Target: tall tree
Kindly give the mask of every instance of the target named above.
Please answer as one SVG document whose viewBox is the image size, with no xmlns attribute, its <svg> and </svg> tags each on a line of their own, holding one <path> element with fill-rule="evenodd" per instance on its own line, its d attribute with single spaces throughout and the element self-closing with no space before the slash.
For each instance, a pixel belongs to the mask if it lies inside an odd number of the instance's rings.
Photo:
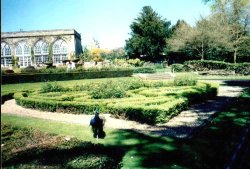
<svg viewBox="0 0 250 169">
<path fill-rule="evenodd" d="M 197 22 L 195 27 L 190 26 L 184 22 L 180 23 L 176 28 L 171 38 L 167 40 L 167 42 L 170 46 L 170 50 L 174 51 L 175 52 L 185 52 L 187 56 L 188 55 L 197 56 L 202 60 L 206 59 L 210 59 L 208 55 L 210 55 L 216 51 L 230 47 L 229 40 L 227 33 L 228 28 L 224 27 L 222 29 L 222 25 L 217 21 L 216 16 L 213 16 L 209 18 L 202 18 Z"/>
<path fill-rule="evenodd" d="M 167 21 L 160 16 L 149 6 L 145 6 L 140 14 L 130 26 L 132 32 L 131 33 L 131 38 L 129 38 L 126 42 L 125 49 L 127 53 L 130 58 L 140 58 L 144 60 L 154 61 L 155 60 L 159 59 L 159 57 L 162 53 L 166 44 L 166 43 L 165 39 L 169 36 L 170 32 L 170 28 L 171 22 Z"/>
<path fill-rule="evenodd" d="M 250 30 L 250 0 L 203 0 L 206 2 L 211 2 L 212 4 L 211 3 L 212 12 L 215 14 L 220 15 L 221 24 L 226 25 L 230 27 L 229 33 L 230 32 L 232 50 L 233 52 L 233 59 L 234 63 L 236 63 L 239 50 L 245 40 L 245 39 L 249 39 L 246 37 L 249 36 Z"/>
</svg>

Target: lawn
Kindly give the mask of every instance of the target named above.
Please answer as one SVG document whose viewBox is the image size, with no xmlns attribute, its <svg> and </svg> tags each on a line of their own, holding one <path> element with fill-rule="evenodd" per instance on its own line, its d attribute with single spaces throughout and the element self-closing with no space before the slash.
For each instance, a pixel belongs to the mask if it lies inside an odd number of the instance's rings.
<svg viewBox="0 0 250 169">
<path fill-rule="evenodd" d="M 250 95 L 249 90 L 239 99 L 235 100 L 234 104 L 230 108 L 219 113 L 211 123 L 205 127 L 191 139 L 179 139 L 167 137 L 162 137 L 140 134 L 133 131 L 124 130 L 104 129 L 107 135 L 105 139 L 96 141 L 91 136 L 90 128 L 79 125 L 44 120 L 3 114 L 1 121 L 2 122 L 23 128 L 24 127 L 31 128 L 45 132 L 54 133 L 63 136 L 71 136 L 84 141 L 90 141 L 93 143 L 99 143 L 103 145 L 112 152 L 113 147 L 120 148 L 120 152 L 123 156 L 122 160 L 123 168 L 187 168 L 199 168 L 203 169 L 220 168 L 226 168 L 232 157 L 232 155 L 241 139 L 241 137 L 245 130 L 250 124 L 250 109 L 249 105 L 250 101 Z M 242 161 L 241 158 L 236 158 L 234 165 L 237 169 L 237 166 L 243 163 L 246 168 L 250 167 L 249 161 Z"/>
</svg>

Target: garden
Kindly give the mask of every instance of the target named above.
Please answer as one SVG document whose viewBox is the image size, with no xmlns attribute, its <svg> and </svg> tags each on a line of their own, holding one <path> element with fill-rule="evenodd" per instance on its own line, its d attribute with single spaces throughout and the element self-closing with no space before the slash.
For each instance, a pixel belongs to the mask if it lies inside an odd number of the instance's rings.
<svg viewBox="0 0 250 169">
<path fill-rule="evenodd" d="M 180 139 L 168 137 L 164 137 L 141 134 L 134 131 L 126 130 L 121 130 L 106 128 L 107 138 L 100 140 L 93 139 L 89 128 L 78 124 L 74 124 L 44 120 L 36 118 L 26 117 L 4 114 L 2 114 L 1 122 L 2 154 L 2 164 L 4 168 L 30 168 L 34 167 L 57 168 L 94 168 L 98 167 L 105 168 L 170 168 L 178 169 L 191 168 L 202 168 L 206 169 L 215 168 L 226 168 L 236 147 L 240 141 L 244 130 L 249 124 L 249 90 L 246 90 L 242 96 L 227 109 L 219 113 L 202 131 L 198 133 L 191 139 Z M 242 155 L 239 159 L 238 157 L 235 166 L 244 165 L 247 169 L 250 165 L 247 160 L 247 144 L 243 144 Z"/>
<path fill-rule="evenodd" d="M 232 153 L 240 140 L 243 131 L 249 124 L 249 90 L 246 90 L 243 96 L 222 112 L 218 113 L 213 121 L 207 125 L 191 139 L 179 139 L 171 137 L 144 134 L 131 130 L 121 130 L 110 128 L 105 128 L 106 135 L 105 139 L 96 140 L 92 135 L 90 128 L 83 125 L 52 121 L 6 114 L 2 114 L 1 126 L 2 134 L 2 141 L 3 167 L 26 168 L 38 167 L 55 168 L 177 168 L 222 168 L 229 164 Z M 120 77 L 55 81 L 9 84 L 2 85 L 1 96 L 7 100 L 14 98 L 18 104 L 24 107 L 45 111 L 78 114 L 93 114 L 94 109 L 99 108 L 102 113 L 109 113 L 114 117 L 155 125 L 166 122 L 177 115 L 182 111 L 188 109 L 191 105 L 212 99 L 216 96 L 219 88 L 218 84 L 210 81 L 203 81 L 199 79 L 228 79 L 249 79 L 249 75 L 234 75 L 224 76 L 200 75 L 191 71 L 187 72 L 175 73 L 175 78 L 164 80 L 147 80 L 136 77 Z M 164 68 L 157 68 L 155 72 L 166 73 Z M 245 166 L 250 165 L 243 160 Z M 218 153 L 224 155 L 217 157 Z M 236 165 L 241 162 L 236 160 Z"/>
<path fill-rule="evenodd" d="M 44 111 L 59 112 L 74 113 L 93 114 L 94 109 L 99 108 L 103 112 L 112 114 L 115 117 L 138 121 L 138 122 L 151 124 L 162 123 L 175 116 L 181 111 L 187 109 L 188 105 L 211 99 L 216 96 L 218 85 L 213 83 L 197 82 L 197 79 L 191 75 L 183 74 L 173 80 L 165 81 L 158 80 L 156 81 L 149 81 L 131 77 L 132 78 L 115 78 L 91 80 L 85 80 L 84 83 L 79 83 L 66 87 L 57 82 L 47 82 L 32 90 L 17 92 L 13 95 L 17 104 L 25 107 L 43 110 Z"/>
</svg>

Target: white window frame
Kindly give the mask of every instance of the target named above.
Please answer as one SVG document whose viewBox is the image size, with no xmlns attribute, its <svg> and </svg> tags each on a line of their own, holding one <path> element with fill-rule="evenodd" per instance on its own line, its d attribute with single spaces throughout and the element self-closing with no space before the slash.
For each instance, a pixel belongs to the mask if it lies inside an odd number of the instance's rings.
<svg viewBox="0 0 250 169">
<path fill-rule="evenodd" d="M 12 66 L 12 62 L 11 49 L 8 43 L 4 42 L 2 42 L 1 45 L 1 67 L 10 67 Z"/>
<path fill-rule="evenodd" d="M 45 63 L 49 61 L 49 47 L 48 43 L 44 42 L 46 41 L 40 40 L 38 41 L 37 41 L 34 47 L 34 63 L 37 64 Z"/>
<path fill-rule="evenodd" d="M 62 61 L 67 59 L 68 49 L 67 43 L 63 40 L 61 39 L 59 39 L 55 41 L 52 48 L 53 50 L 53 64 L 55 65 L 61 63 L 62 63 Z"/>
<path fill-rule="evenodd" d="M 31 65 L 31 49 L 29 45 L 25 42 L 21 42 L 17 43 L 15 50 L 16 54 L 16 58 L 17 56 L 19 60 L 18 63 L 19 61 L 19 65 L 21 68 L 26 67 Z"/>
</svg>

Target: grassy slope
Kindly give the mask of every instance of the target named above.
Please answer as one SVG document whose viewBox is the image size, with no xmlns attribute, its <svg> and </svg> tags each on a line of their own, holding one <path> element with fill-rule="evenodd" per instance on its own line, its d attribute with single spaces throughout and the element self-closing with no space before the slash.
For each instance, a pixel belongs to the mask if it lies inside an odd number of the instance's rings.
<svg viewBox="0 0 250 169">
<path fill-rule="evenodd" d="M 121 147 L 125 154 L 123 160 L 124 168 L 201 168 L 205 169 L 214 168 L 224 168 L 228 164 L 232 154 L 236 147 L 244 130 L 250 123 L 250 114 L 249 110 L 250 96 L 248 90 L 248 94 L 245 94 L 243 98 L 239 99 L 231 108 L 223 112 L 219 113 L 217 117 L 213 120 L 211 124 L 206 127 L 191 140 L 183 140 L 166 137 L 156 137 L 135 133 L 137 132 L 123 130 L 105 129 L 107 136 L 104 140 L 96 140 L 91 137 L 90 128 L 79 125 L 48 121 L 44 120 L 24 117 L 20 117 L 9 115 L 2 115 L 2 121 L 23 127 L 32 127 L 36 129 L 62 135 L 73 136 L 85 141 L 90 141 L 96 143 L 103 143 L 107 148 L 115 146 Z"/>
</svg>

